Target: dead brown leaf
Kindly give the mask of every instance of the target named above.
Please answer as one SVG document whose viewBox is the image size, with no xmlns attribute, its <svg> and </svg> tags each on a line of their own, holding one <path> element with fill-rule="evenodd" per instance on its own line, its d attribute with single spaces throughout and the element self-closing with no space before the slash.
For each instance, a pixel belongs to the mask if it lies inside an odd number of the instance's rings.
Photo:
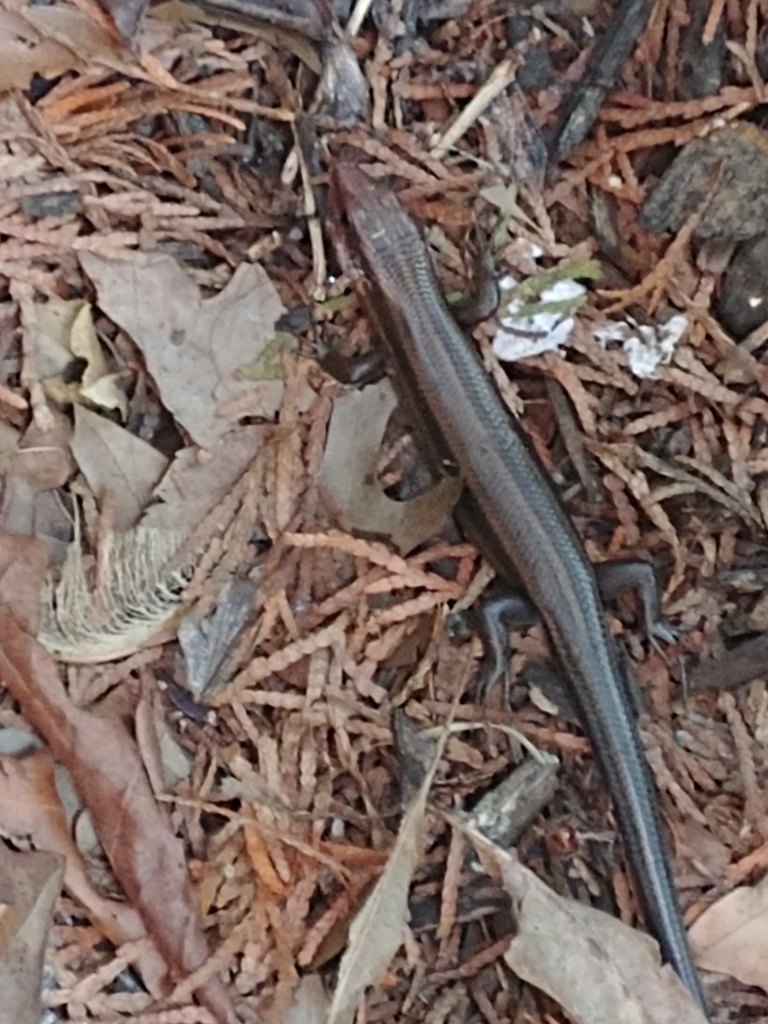
<svg viewBox="0 0 768 1024">
<path fill-rule="evenodd" d="M 754 886 L 741 886 L 717 901 L 702 914 L 691 928 L 690 939 L 698 963 L 704 968 L 734 977 L 744 985 L 757 986 L 768 992 L 768 876 Z"/>
<path fill-rule="evenodd" d="M 75 406 L 75 428 L 71 443 L 72 453 L 96 498 L 102 500 L 108 493 L 114 504 L 114 524 L 116 531 L 127 530 L 135 524 L 149 501 L 153 490 L 168 466 L 168 460 L 154 448 L 127 430 L 108 419 L 80 406 Z"/>
<path fill-rule="evenodd" d="M 142 352 L 165 405 L 199 446 L 210 448 L 245 415 L 272 418 L 279 407 L 283 392 L 279 347 L 275 340 L 275 324 L 285 310 L 275 289 L 260 265 L 241 264 L 226 287 L 213 298 L 203 299 L 197 286 L 172 257 L 155 253 L 131 253 L 122 259 L 101 257 L 89 251 L 79 254 L 82 266 L 97 287 L 100 307 L 129 334 Z"/>
<path fill-rule="evenodd" d="M 17 13 L 6 10 L 0 11 L 0 93 L 15 89 L 25 89 L 35 73 L 51 78 L 68 70 L 81 67 L 87 58 L 74 43 L 80 34 L 76 31 L 69 41 L 72 45 L 56 39 L 53 32 L 47 30 L 48 12 L 37 7 L 34 16 L 29 9 L 23 9 Z M 69 11 L 65 13 L 73 16 L 73 22 L 78 24 L 83 36 L 91 32 L 92 21 L 78 11 Z M 107 54 L 112 48 L 104 33 L 96 45 L 97 50 L 103 47 L 103 52 Z M 55 11 L 54 17 L 61 15 L 61 11 Z"/>
<path fill-rule="evenodd" d="M 389 380 L 383 381 L 360 390 L 351 390 L 335 400 L 321 470 L 321 481 L 352 530 L 390 537 L 400 552 L 405 555 L 439 530 L 448 517 L 461 491 L 461 481 L 447 477 L 427 492 L 409 501 L 396 501 L 389 498 L 376 480 L 376 468 L 388 420 L 397 403 Z"/>
<path fill-rule="evenodd" d="M 303 977 L 299 983 L 293 995 L 293 1001 L 285 1016 L 284 1024 L 326 1024 L 328 1011 L 328 1000 L 322 980 L 318 974 L 310 974 Z"/>
<path fill-rule="evenodd" d="M 35 536 L 45 540 L 53 557 L 59 556 L 70 534 L 71 525 L 57 490 L 73 474 L 74 466 L 69 446 L 72 430 L 68 417 L 52 407 L 46 429 L 32 419 L 15 449 L 15 453 L 6 456 L 0 517 L 2 528 L 12 533 Z"/>
<path fill-rule="evenodd" d="M 26 22 L 35 28 L 42 38 L 53 40 L 66 47 L 85 64 L 98 64 L 102 62 L 108 67 L 120 62 L 121 49 L 117 41 L 106 27 L 78 8 L 57 4 L 44 7 L 31 3 L 27 6 L 20 7 L 19 12 Z"/>
<path fill-rule="evenodd" d="M 36 848 L 60 855 L 64 861 L 64 887 L 85 909 L 95 927 L 117 947 L 146 936 L 146 930 L 138 913 L 128 904 L 104 898 L 90 885 L 84 861 L 71 835 L 64 809 L 60 801 L 54 776 L 54 763 L 49 751 L 36 751 L 21 757 L 5 757 L 0 760 L 0 823 L 9 834 L 28 836 Z M 147 950 L 139 955 L 136 965 L 149 992 L 156 998 L 162 997 L 169 987 L 167 966 L 150 943 Z"/>
<path fill-rule="evenodd" d="M 91 306 L 83 300 L 66 300 L 51 295 L 46 303 L 36 302 L 36 316 L 38 356 L 40 377 L 49 396 L 63 403 L 73 403 L 85 400 L 98 407 L 119 410 L 124 421 L 127 417 L 127 398 L 118 384 L 119 374 L 108 372 L 106 360 L 94 325 Z M 85 368 L 80 375 L 80 380 L 65 382 L 61 375 L 66 371 L 71 371 L 77 360 L 85 360 Z"/>
<path fill-rule="evenodd" d="M 59 894 L 63 869 L 63 859 L 56 854 L 45 852 L 13 852 L 0 842 L 0 991 L 2 995 L 2 1018 L 15 1024 L 38 1024 L 41 1018 L 41 991 L 43 960 L 48 934 L 52 923 L 54 906 Z"/>
<path fill-rule="evenodd" d="M 176 976 L 182 977 L 201 967 L 210 955 L 195 898 L 187 873 L 183 848 L 171 830 L 168 819 L 156 803 L 135 744 L 119 720 L 99 716 L 74 706 L 67 696 L 52 658 L 36 641 L 38 599 L 45 571 L 45 548 L 37 541 L 5 536 L 0 539 L 0 675 L 29 722 L 67 769 L 90 811 L 99 837 L 117 878 L 131 903 L 136 907 L 156 945 Z M 218 979 L 212 978 L 196 994 L 218 1021 L 234 1024 L 239 1020 L 227 991 Z"/>
<path fill-rule="evenodd" d="M 326 1024 L 346 1024 L 352 1020 L 366 987 L 378 981 L 405 938 L 405 927 L 408 920 L 408 894 L 412 878 L 421 854 L 427 798 L 434 774 L 435 763 L 412 800 L 402 820 L 396 841 L 381 875 L 350 928 L 348 945 L 340 964 L 338 978 Z"/>
<path fill-rule="evenodd" d="M 6 477 L 23 477 L 30 485 L 34 492 L 62 487 L 74 470 L 69 446 L 72 430 L 70 421 L 64 414 L 51 408 L 52 421 L 48 430 L 42 429 L 32 420 L 19 442 L 17 451 L 10 464 Z"/>
<path fill-rule="evenodd" d="M 185 531 L 196 528 L 208 512 L 226 496 L 269 438 L 271 432 L 269 426 L 250 425 L 236 428 L 225 435 L 208 451 L 203 452 L 197 447 L 186 448 L 176 453 L 173 461 L 151 496 L 158 500 L 148 508 L 141 521 L 142 526 Z"/>
<path fill-rule="evenodd" d="M 466 832 L 485 862 L 491 861 L 513 901 L 517 930 L 504 957 L 518 977 L 541 989 L 562 1006 L 570 1019 L 580 1024 L 706 1024 L 705 1017 L 670 966 L 662 966 L 657 944 L 648 935 L 633 929 L 612 916 L 556 894 L 513 856 L 473 830 Z"/>
<path fill-rule="evenodd" d="M 13 3 L 14 10 L 0 10 L 0 92 L 27 88 L 34 74 L 52 78 L 70 70 L 78 70 L 89 65 L 125 70 L 131 65 L 130 54 L 122 51 L 116 35 L 108 29 L 107 19 L 103 25 L 82 10 L 60 4 L 45 5 Z M 152 31 L 142 32 L 142 49 L 151 48 L 163 37 L 156 22 Z"/>
</svg>

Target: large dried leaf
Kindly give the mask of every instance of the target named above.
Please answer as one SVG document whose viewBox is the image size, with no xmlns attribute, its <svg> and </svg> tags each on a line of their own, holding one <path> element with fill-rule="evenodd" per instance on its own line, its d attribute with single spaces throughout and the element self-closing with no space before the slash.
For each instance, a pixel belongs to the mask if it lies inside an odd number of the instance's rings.
<svg viewBox="0 0 768 1024">
<path fill-rule="evenodd" d="M 205 448 L 213 445 L 245 415 L 272 417 L 280 406 L 283 388 L 275 324 L 285 310 L 274 287 L 261 266 L 242 263 L 224 290 L 212 298 L 203 299 L 197 286 L 173 258 L 160 254 L 131 252 L 125 259 L 110 259 L 83 251 L 79 256 L 84 269 L 97 287 L 100 308 L 130 335 L 143 354 L 164 403 L 196 443 Z M 251 391 L 251 401 L 234 403 Z"/>
<path fill-rule="evenodd" d="M 707 1020 L 669 964 L 662 966 L 657 943 L 649 936 L 631 928 L 610 915 L 556 894 L 519 862 L 517 858 L 470 829 L 467 834 L 482 857 L 494 863 L 513 902 L 517 931 L 504 956 L 509 966 L 520 978 L 539 988 L 557 1001 L 576 1024 L 705 1024 Z"/>
<path fill-rule="evenodd" d="M 706 910 L 697 920 L 691 930 L 691 943 L 699 963 L 706 969 L 734 977 L 744 985 L 757 986 L 768 992 L 768 877 L 754 886 L 742 886 L 724 896 Z"/>
<path fill-rule="evenodd" d="M 63 859 L 56 854 L 45 852 L 16 853 L 0 843 L 0 991 L 2 995 L 1 1019 L 16 1024 L 38 1024 L 41 1018 L 40 996 L 44 955 L 48 934 L 52 923 L 54 906 L 59 894 L 63 869 Z"/>
<path fill-rule="evenodd" d="M 429 772 L 403 817 L 396 841 L 384 870 L 350 928 L 348 947 L 341 961 L 336 988 L 327 1018 L 327 1024 L 346 1024 L 353 1019 L 358 1003 L 366 988 L 379 980 L 405 937 L 405 926 L 408 920 L 408 895 L 411 881 L 421 853 L 427 797 L 434 773 Z"/>
<path fill-rule="evenodd" d="M 38 541 L 6 537 L 0 538 L 0 676 L 28 720 L 67 769 L 93 817 L 94 824 L 107 857 L 129 900 L 134 904 L 161 953 L 176 975 L 184 977 L 205 963 L 209 953 L 192 886 L 187 875 L 183 848 L 171 829 L 166 816 L 155 801 L 136 746 L 121 721 L 99 716 L 74 706 L 68 698 L 50 655 L 35 640 L 39 594 L 45 571 L 45 550 Z M 226 988 L 214 977 L 196 993 L 218 1021 L 234 1024 L 238 1019 Z"/>
<path fill-rule="evenodd" d="M 153 490 L 167 468 L 168 460 L 154 448 L 119 425 L 83 407 L 75 406 L 75 429 L 71 444 L 72 453 L 94 494 L 100 499 L 108 493 L 114 504 L 114 527 L 119 530 L 126 530 L 134 526 L 149 500 Z"/>
</svg>

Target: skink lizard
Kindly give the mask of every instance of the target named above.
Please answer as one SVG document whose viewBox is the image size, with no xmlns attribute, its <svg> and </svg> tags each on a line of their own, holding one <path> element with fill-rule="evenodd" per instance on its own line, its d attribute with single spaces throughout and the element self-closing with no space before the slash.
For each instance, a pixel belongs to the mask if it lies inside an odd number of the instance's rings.
<svg viewBox="0 0 768 1024">
<path fill-rule="evenodd" d="M 569 682 L 607 782 L 650 925 L 667 959 L 704 1011 L 705 1002 L 690 955 L 662 835 L 653 786 L 613 643 L 606 627 L 595 571 L 544 469 L 521 428 L 506 409 L 474 349 L 456 323 L 443 298 L 428 250 L 417 226 L 391 191 L 374 181 L 357 165 L 337 163 L 331 171 L 330 224 L 341 265 L 359 280 L 364 306 L 393 366 L 395 388 L 425 454 L 437 470 L 459 473 L 464 485 L 461 520 L 470 524 L 471 536 L 505 582 L 522 583 L 543 620 Z"/>
</svg>

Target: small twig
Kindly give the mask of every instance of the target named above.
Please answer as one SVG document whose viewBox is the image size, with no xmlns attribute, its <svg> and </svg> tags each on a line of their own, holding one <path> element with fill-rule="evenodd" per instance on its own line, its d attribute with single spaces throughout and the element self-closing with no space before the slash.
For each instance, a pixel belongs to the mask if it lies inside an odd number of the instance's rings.
<svg viewBox="0 0 768 1024">
<path fill-rule="evenodd" d="M 372 0 L 357 0 L 346 26 L 349 36 L 354 37 L 359 31 L 372 4 Z"/>
<path fill-rule="evenodd" d="M 713 41 L 725 7 L 726 0 L 712 0 L 709 12 L 703 29 L 701 41 L 703 46 L 709 46 Z"/>
<path fill-rule="evenodd" d="M 445 131 L 429 152 L 434 159 L 442 159 L 475 122 L 497 96 L 503 92 L 515 79 L 520 62 L 517 56 L 505 59 L 498 64 L 484 84 L 455 120 Z"/>
</svg>

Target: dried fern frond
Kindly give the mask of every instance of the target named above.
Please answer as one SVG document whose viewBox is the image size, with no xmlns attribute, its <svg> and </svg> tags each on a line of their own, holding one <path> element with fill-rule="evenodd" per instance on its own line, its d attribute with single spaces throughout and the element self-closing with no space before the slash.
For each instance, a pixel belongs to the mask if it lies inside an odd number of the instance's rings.
<svg viewBox="0 0 768 1024">
<path fill-rule="evenodd" d="M 186 538 L 184 534 L 166 530 L 138 527 L 125 533 L 111 535 L 102 554 L 97 578 L 95 568 L 89 573 L 80 542 L 70 544 L 57 584 L 49 577 L 42 594 L 42 623 L 38 639 L 56 659 L 71 663 L 94 664 L 126 657 L 147 646 L 170 638 L 183 602 L 183 593 L 192 575 L 193 565 L 180 565 L 176 558 Z"/>
</svg>

